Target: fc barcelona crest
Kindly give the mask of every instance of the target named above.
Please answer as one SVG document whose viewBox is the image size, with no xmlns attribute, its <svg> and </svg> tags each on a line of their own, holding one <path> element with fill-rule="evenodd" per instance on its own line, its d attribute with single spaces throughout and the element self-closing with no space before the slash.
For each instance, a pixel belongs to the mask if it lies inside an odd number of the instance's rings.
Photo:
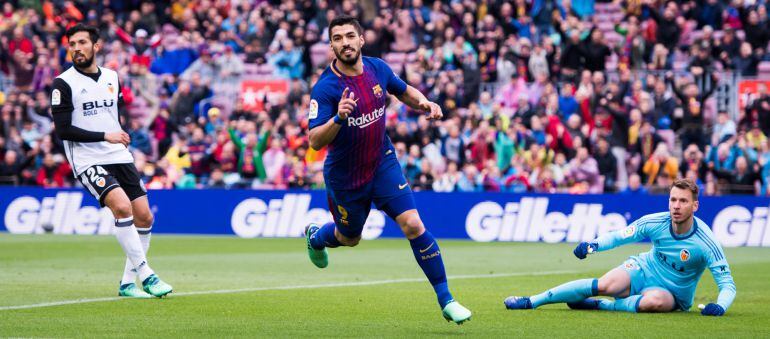
<svg viewBox="0 0 770 339">
<path fill-rule="evenodd" d="M 372 88 L 373 90 L 374 95 L 378 98 L 382 97 L 383 93 L 383 92 L 379 84 L 377 84 Z"/>
</svg>

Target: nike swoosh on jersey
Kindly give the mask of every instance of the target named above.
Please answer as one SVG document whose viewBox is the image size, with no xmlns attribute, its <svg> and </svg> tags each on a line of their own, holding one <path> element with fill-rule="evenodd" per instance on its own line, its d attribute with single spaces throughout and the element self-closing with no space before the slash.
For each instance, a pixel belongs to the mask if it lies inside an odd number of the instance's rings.
<svg viewBox="0 0 770 339">
<path fill-rule="evenodd" d="M 399 189 L 405 189 L 403 188 L 407 187 L 408 183 L 403 183 L 405 184 L 400 184 L 399 187 Z"/>
</svg>

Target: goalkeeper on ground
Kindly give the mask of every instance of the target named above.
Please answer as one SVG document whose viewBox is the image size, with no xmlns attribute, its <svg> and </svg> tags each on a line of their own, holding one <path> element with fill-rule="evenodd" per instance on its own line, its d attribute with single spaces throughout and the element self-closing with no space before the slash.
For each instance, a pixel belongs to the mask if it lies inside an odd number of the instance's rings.
<svg viewBox="0 0 770 339">
<path fill-rule="evenodd" d="M 730 306 L 736 295 L 736 287 L 722 248 L 715 239 L 708 225 L 693 215 L 698 208 L 698 187 L 690 180 L 677 180 L 670 189 L 669 212 L 665 212 L 647 215 L 637 220 L 624 229 L 601 235 L 592 242 L 584 242 L 575 247 L 574 254 L 580 259 L 586 258 L 587 254 L 609 250 L 621 245 L 649 239 L 653 246 L 650 251 L 631 257 L 618 267 L 610 271 L 599 279 L 585 279 L 569 282 L 530 297 L 509 297 L 503 302 L 508 309 L 533 309 L 546 304 L 566 302 L 571 309 L 591 309 L 634 312 L 668 312 L 678 310 L 688 311 L 693 303 L 696 287 L 705 269 L 710 270 L 719 290 L 719 294 L 715 303 L 710 303 L 701 310 L 702 315 L 722 316 Z M 591 298 L 598 295 L 615 297 L 615 300 Z"/>
</svg>

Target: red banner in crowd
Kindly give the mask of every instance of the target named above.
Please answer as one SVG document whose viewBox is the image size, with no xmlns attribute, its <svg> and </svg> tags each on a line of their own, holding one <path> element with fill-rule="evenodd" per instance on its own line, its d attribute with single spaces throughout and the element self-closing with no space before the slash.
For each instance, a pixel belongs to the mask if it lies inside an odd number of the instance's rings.
<svg viewBox="0 0 770 339">
<path fill-rule="evenodd" d="M 269 80 L 246 80 L 241 83 L 241 99 L 244 110 L 251 111 L 263 111 L 265 102 L 276 102 L 279 97 L 288 95 L 289 89 L 289 84 L 288 80 L 282 79 L 273 79 Z"/>
<path fill-rule="evenodd" d="M 758 91 L 758 86 L 763 83 L 770 90 L 770 80 L 741 80 L 738 84 L 738 106 L 739 110 L 743 110 L 757 95 Z"/>
</svg>

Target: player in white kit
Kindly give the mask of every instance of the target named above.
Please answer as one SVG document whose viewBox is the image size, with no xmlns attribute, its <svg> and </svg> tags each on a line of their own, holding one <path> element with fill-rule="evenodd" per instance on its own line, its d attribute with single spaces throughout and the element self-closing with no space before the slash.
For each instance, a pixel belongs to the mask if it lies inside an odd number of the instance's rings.
<svg viewBox="0 0 770 339">
<path fill-rule="evenodd" d="M 67 30 L 68 49 L 74 65 L 54 79 L 51 97 L 51 103 L 56 132 L 63 141 L 66 155 L 75 176 L 99 202 L 102 207 L 107 206 L 116 218 L 116 236 L 127 257 L 125 268 L 119 289 L 119 296 L 142 298 L 162 297 L 173 291 L 172 287 L 158 278 L 147 262 L 146 253 L 149 246 L 153 220 L 144 186 L 136 169 L 133 157 L 127 147 L 130 141 L 128 134 L 122 130 L 119 120 L 119 106 L 123 105 L 118 76 L 115 71 L 97 66 L 94 61 L 95 54 L 101 49 L 98 30 L 94 27 L 78 24 Z M 135 283 L 137 275 L 142 283 L 142 289 L 138 288 Z"/>
</svg>

